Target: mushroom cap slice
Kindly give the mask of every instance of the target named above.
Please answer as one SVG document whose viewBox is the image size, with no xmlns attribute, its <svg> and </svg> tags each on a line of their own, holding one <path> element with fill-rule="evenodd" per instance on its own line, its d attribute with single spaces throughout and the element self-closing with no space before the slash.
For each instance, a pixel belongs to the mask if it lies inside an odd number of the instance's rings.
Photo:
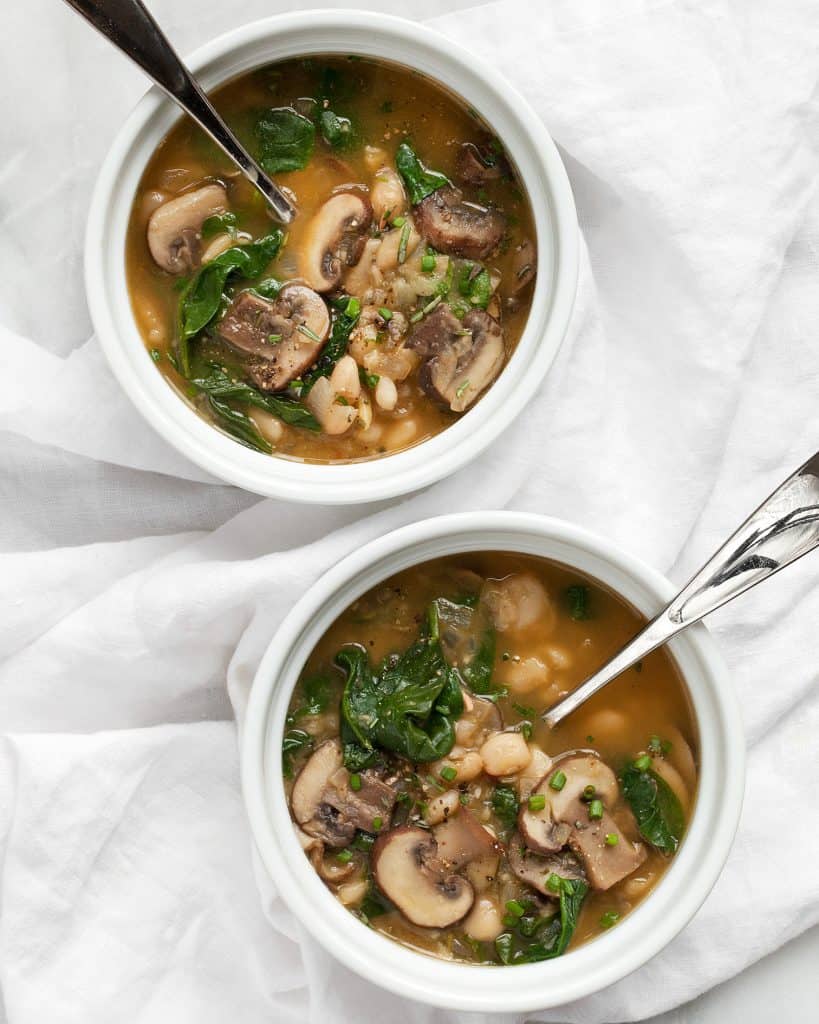
<svg viewBox="0 0 819 1024">
<path fill-rule="evenodd" d="M 481 858 L 500 854 L 501 847 L 497 839 L 486 830 L 468 809 L 463 808 L 456 814 L 451 816 L 432 830 L 436 841 L 438 857 L 449 869 L 456 870 L 471 862 Z"/>
<path fill-rule="evenodd" d="M 262 391 L 280 391 L 316 361 L 330 332 L 330 316 L 323 299 L 314 291 L 301 284 L 291 283 L 284 287 L 274 301 L 245 290 L 235 297 L 218 326 L 218 331 L 223 340 L 239 351 L 252 357 L 248 367 L 251 377 Z"/>
<path fill-rule="evenodd" d="M 586 752 L 567 755 L 556 760 L 549 775 L 550 780 L 558 770 L 566 775 L 566 781 L 561 791 L 555 791 L 547 784 L 542 791 L 546 796 L 554 819 L 569 825 L 572 829 L 567 842 L 582 860 L 590 885 L 596 890 L 607 890 L 637 869 L 647 857 L 643 844 L 631 841 L 622 831 L 610 811 L 619 799 L 619 787 L 614 773 L 595 753 Z M 602 818 L 590 819 L 588 802 L 583 799 L 584 788 L 594 786 L 596 796 L 604 805 Z M 617 836 L 613 846 L 606 842 L 606 835 Z"/>
<path fill-rule="evenodd" d="M 464 201 L 459 189 L 445 185 L 424 198 L 415 208 L 415 222 L 419 231 L 438 252 L 476 260 L 483 260 L 498 247 L 506 229 L 506 218 L 497 210 Z"/>
<path fill-rule="evenodd" d="M 204 221 L 209 217 L 225 211 L 228 204 L 227 194 L 223 185 L 213 183 L 182 194 L 163 203 L 152 212 L 147 225 L 147 242 L 152 258 L 164 270 L 173 274 L 187 273 L 198 266 L 201 258 L 201 228 Z"/>
<path fill-rule="evenodd" d="M 549 775 L 545 775 L 532 789 L 530 796 L 543 795 L 546 799 L 545 807 L 535 812 L 529 808 L 528 801 L 522 803 L 518 816 L 518 828 L 521 836 L 527 847 L 534 852 L 545 854 L 560 851 L 568 842 L 572 827 L 564 822 L 555 822 L 549 800 L 549 789 L 548 785 Z"/>
<path fill-rule="evenodd" d="M 362 194 L 353 192 L 343 192 L 331 196 L 315 214 L 306 230 L 300 260 L 301 275 L 307 284 L 317 292 L 326 292 L 337 286 L 345 269 L 358 263 L 363 251 L 372 218 L 372 208 L 368 198 Z"/>
<path fill-rule="evenodd" d="M 411 923 L 422 927 L 445 928 L 461 920 L 473 906 L 475 894 L 472 885 L 459 875 L 448 873 L 444 864 L 438 859 L 436 839 L 427 831 L 418 827 L 402 826 L 380 836 L 372 848 L 371 863 L 374 879 L 378 887 Z"/>
<path fill-rule="evenodd" d="M 516 833 L 510 839 L 507 846 L 507 857 L 510 868 L 517 878 L 548 898 L 557 899 L 556 895 L 547 885 L 548 877 L 554 873 L 565 879 L 585 879 L 583 865 L 575 854 L 570 851 L 555 852 L 544 855 L 535 853 L 527 848 L 520 834 Z"/>
<path fill-rule="evenodd" d="M 459 149 L 456 158 L 456 176 L 464 183 L 477 186 L 481 186 L 490 181 L 500 179 L 506 169 L 505 161 L 495 153 L 485 159 L 477 146 L 473 143 L 463 143 Z"/>
<path fill-rule="evenodd" d="M 496 320 L 483 310 L 472 310 L 463 318 L 461 332 L 455 342 L 441 349 L 423 365 L 419 377 L 420 384 L 429 395 L 455 412 L 464 412 L 496 378 L 504 364 L 505 350 L 502 328 Z"/>
<path fill-rule="evenodd" d="M 320 839 L 332 847 L 343 847 L 350 841 L 355 833 L 355 824 L 345 820 L 338 810 L 325 802 L 324 795 L 329 779 L 342 766 L 342 750 L 338 740 L 328 740 L 317 748 L 306 762 L 295 781 L 290 800 L 293 816 L 303 832 Z"/>
<path fill-rule="evenodd" d="M 344 819 L 352 822 L 355 828 L 374 833 L 388 829 L 397 797 L 397 790 L 371 769 L 359 774 L 360 786 L 357 791 L 352 789 L 349 784 L 349 772 L 342 766 L 329 777 L 323 796 L 324 801 L 337 809 Z M 376 820 L 380 818 L 380 824 L 376 825 Z"/>
</svg>

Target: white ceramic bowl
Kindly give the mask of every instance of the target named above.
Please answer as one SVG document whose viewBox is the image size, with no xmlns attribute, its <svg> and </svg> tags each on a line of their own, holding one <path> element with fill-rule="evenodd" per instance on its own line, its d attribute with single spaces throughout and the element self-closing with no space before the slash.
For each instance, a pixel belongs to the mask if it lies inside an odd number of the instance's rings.
<svg viewBox="0 0 819 1024">
<path fill-rule="evenodd" d="M 529 320 L 511 361 L 483 399 L 446 431 L 406 451 L 366 462 L 341 465 L 315 465 L 263 455 L 240 445 L 202 420 L 168 385 L 149 357 L 132 314 L 125 278 L 125 240 L 130 208 L 141 176 L 152 153 L 179 116 L 178 109 L 155 87 L 138 105 L 116 137 L 99 175 L 90 208 L 85 249 L 86 286 L 93 323 L 111 368 L 133 403 L 155 430 L 191 460 L 219 478 L 252 491 L 289 500 L 324 503 L 355 503 L 387 498 L 426 486 L 455 471 L 489 445 L 531 398 L 547 373 L 566 331 L 575 295 L 578 252 L 578 230 L 572 194 L 562 162 L 548 133 L 529 105 L 493 70 L 449 40 L 415 23 L 369 12 L 335 10 L 289 14 L 258 21 L 219 37 L 190 55 L 188 63 L 207 89 L 271 61 L 307 54 L 341 52 L 385 58 L 416 68 L 459 94 L 497 130 L 523 179 L 534 211 L 540 264 Z"/>
<path fill-rule="evenodd" d="M 710 891 L 727 858 L 741 809 L 744 775 L 744 736 L 737 704 L 723 663 L 705 627 L 691 627 L 669 646 L 687 685 L 699 729 L 700 769 L 698 796 L 686 836 L 668 871 L 648 898 L 611 931 L 561 958 L 534 965 L 495 967 L 450 963 L 411 951 L 363 925 L 330 894 L 306 858 L 294 834 L 283 789 L 281 747 L 286 712 L 293 689 L 308 654 L 331 623 L 355 599 L 391 574 L 434 557 L 474 550 L 499 550 L 534 554 L 565 563 L 605 584 L 646 615 L 656 614 L 674 593 L 672 585 L 654 570 L 604 540 L 568 523 L 550 518 L 507 512 L 476 512 L 433 518 L 401 529 L 373 541 L 332 568 L 300 600 L 278 629 L 258 669 L 247 708 L 242 739 L 242 781 L 250 823 L 261 859 L 285 902 L 313 936 L 346 966 L 390 991 L 427 1003 L 469 1011 L 525 1012 L 562 1004 L 611 985 L 652 958 L 686 925 Z"/>
</svg>

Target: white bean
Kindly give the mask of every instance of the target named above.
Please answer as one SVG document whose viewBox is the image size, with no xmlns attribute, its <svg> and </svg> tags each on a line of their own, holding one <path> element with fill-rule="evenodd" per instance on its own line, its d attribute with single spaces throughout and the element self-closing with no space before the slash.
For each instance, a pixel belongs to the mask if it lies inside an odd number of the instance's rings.
<svg viewBox="0 0 819 1024">
<path fill-rule="evenodd" d="M 531 755 L 528 745 L 522 734 L 518 732 L 500 732 L 492 734 L 484 743 L 479 752 L 484 764 L 484 769 L 487 773 L 496 777 L 515 774 L 526 768 L 530 761 Z"/>
<path fill-rule="evenodd" d="M 430 799 L 426 807 L 425 818 L 428 824 L 435 825 L 440 823 L 456 813 L 460 805 L 460 795 L 457 789 L 451 789 Z"/>
<path fill-rule="evenodd" d="M 499 907 L 496 901 L 489 897 L 482 896 L 476 900 L 470 912 L 464 920 L 463 927 L 466 934 L 476 941 L 492 941 L 500 935 L 504 929 L 502 918 Z"/>
<path fill-rule="evenodd" d="M 389 376 L 380 376 L 375 389 L 375 398 L 376 402 L 380 408 L 386 411 L 391 411 L 395 408 L 398 398 L 395 382 Z"/>
</svg>

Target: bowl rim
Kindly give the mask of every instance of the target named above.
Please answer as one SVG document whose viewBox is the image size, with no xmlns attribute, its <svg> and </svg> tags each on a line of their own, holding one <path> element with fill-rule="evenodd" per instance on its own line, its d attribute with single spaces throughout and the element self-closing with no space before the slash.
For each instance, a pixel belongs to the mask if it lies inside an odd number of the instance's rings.
<svg viewBox="0 0 819 1024">
<path fill-rule="evenodd" d="M 727 670 L 710 634 L 701 624 L 690 627 L 669 645 L 689 693 L 699 733 L 700 767 L 697 801 L 681 848 L 654 891 L 612 930 L 563 957 L 544 963 L 507 968 L 447 963 L 410 950 L 364 926 L 330 894 L 306 859 L 293 831 L 282 784 L 280 747 L 287 704 L 304 660 L 329 623 L 359 595 L 393 572 L 438 556 L 474 550 L 510 550 L 532 553 L 567 564 L 604 582 L 645 614 L 655 614 L 677 591 L 659 572 L 604 538 L 568 522 L 546 516 L 505 511 L 459 513 L 427 519 L 400 528 L 370 542 L 332 567 L 308 589 L 276 630 L 255 674 L 240 732 L 242 789 L 255 846 L 266 872 L 286 904 L 319 943 L 348 968 L 393 993 L 432 1005 L 465 1011 L 528 1012 L 560 1005 L 599 991 L 637 969 L 663 949 L 691 919 L 713 887 L 727 859 L 738 823 L 744 792 L 745 743 L 739 707 Z"/>
<path fill-rule="evenodd" d="M 487 448 L 532 398 L 552 364 L 568 328 L 576 294 L 579 252 L 579 231 L 572 192 L 562 160 L 546 128 L 525 99 L 492 67 L 429 27 L 402 18 L 358 10 L 333 9 L 277 14 L 226 32 L 195 50 L 186 60 L 208 90 L 252 68 L 290 56 L 323 52 L 345 52 L 394 60 L 424 72 L 471 103 L 491 125 L 503 120 L 501 135 L 519 169 L 531 201 L 539 250 L 550 255 L 537 279 L 527 324 L 515 350 L 499 378 L 475 406 L 444 431 L 406 450 L 380 458 L 341 464 L 315 464 L 264 455 L 246 448 L 208 424 L 180 398 L 156 369 L 134 321 L 125 276 L 125 231 L 136 184 L 156 146 L 180 114 L 156 85 L 141 99 L 117 133 L 101 167 L 91 200 L 85 236 L 85 283 L 91 319 L 107 361 L 125 393 L 154 430 L 182 454 L 215 477 L 259 494 L 301 502 L 345 505 L 385 499 L 423 488 L 454 472 Z"/>
</svg>

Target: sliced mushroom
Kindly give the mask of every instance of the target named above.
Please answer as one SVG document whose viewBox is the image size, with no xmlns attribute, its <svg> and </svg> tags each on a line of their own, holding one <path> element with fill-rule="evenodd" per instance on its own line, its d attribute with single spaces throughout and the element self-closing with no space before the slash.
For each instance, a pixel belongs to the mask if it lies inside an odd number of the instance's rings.
<svg viewBox="0 0 819 1024">
<path fill-rule="evenodd" d="M 344 819 L 337 809 L 324 802 L 324 793 L 330 778 L 342 766 L 342 753 L 340 743 L 336 740 L 329 740 L 319 746 L 305 764 L 295 781 L 291 795 L 291 807 L 295 820 L 304 832 L 319 839 L 336 848 L 345 846 L 355 835 L 355 824 Z"/>
<path fill-rule="evenodd" d="M 253 357 L 248 367 L 251 377 L 260 389 L 266 391 L 280 391 L 315 362 L 329 334 L 330 317 L 323 299 L 314 291 L 300 284 L 285 285 L 275 300 L 264 298 L 250 290 L 244 291 L 235 297 L 218 326 L 219 335 L 237 350 Z"/>
<path fill-rule="evenodd" d="M 499 855 L 500 844 L 478 821 L 474 814 L 466 808 L 462 808 L 459 812 L 435 827 L 433 832 L 437 845 L 439 859 L 451 870 L 456 870 L 478 859 Z"/>
<path fill-rule="evenodd" d="M 535 811 L 530 808 L 528 800 L 521 806 L 518 817 L 518 828 L 521 836 L 527 847 L 535 852 L 543 854 L 560 851 L 567 843 L 571 832 L 571 826 L 564 822 L 555 821 L 549 801 L 549 776 L 544 776 L 532 790 L 530 796 L 543 796 L 546 802 L 543 808 Z"/>
<path fill-rule="evenodd" d="M 479 744 L 488 732 L 502 730 L 503 726 L 502 716 L 494 702 L 474 695 L 463 690 L 464 711 L 455 724 L 456 742 L 461 745 Z"/>
<path fill-rule="evenodd" d="M 481 186 L 490 181 L 501 179 L 507 167 L 504 160 L 499 154 L 484 155 L 474 143 L 463 143 L 459 149 L 456 158 L 456 173 L 459 180 L 469 185 Z"/>
<path fill-rule="evenodd" d="M 430 358 L 420 370 L 419 381 L 424 390 L 437 401 L 456 412 L 464 412 L 497 377 L 504 363 L 505 353 L 502 327 L 482 309 L 469 311 L 458 326 L 458 333 L 453 336 L 451 323 L 444 320 L 446 310 L 435 324 L 442 329 L 440 337 L 447 337 L 447 342 L 442 341 L 437 353 Z M 412 346 L 412 335 L 407 343 Z M 431 333 L 429 329 L 420 336 Z"/>
<path fill-rule="evenodd" d="M 497 248 L 506 230 L 506 218 L 497 210 L 464 201 L 461 190 L 450 186 L 445 186 L 428 195 L 414 209 L 417 228 L 437 251 L 474 260 L 483 260 Z"/>
<path fill-rule="evenodd" d="M 324 881 L 334 885 L 338 884 L 350 878 L 358 870 L 359 865 L 352 859 L 343 864 L 334 853 L 331 857 L 319 856 L 313 860 L 314 867 L 319 875 Z"/>
<path fill-rule="evenodd" d="M 450 873 L 438 858 L 436 840 L 428 831 L 417 827 L 403 826 L 380 836 L 372 848 L 371 861 L 373 876 L 378 887 L 388 899 L 392 901 L 410 922 L 422 927 L 445 928 L 461 920 L 470 910 L 474 901 L 474 889 L 468 881 L 459 875 Z"/>
<path fill-rule="evenodd" d="M 415 325 L 405 344 L 423 358 L 432 357 L 447 349 L 456 346 L 464 336 L 464 328 L 459 320 L 454 315 L 448 304 L 442 303 Z"/>
<path fill-rule="evenodd" d="M 372 208 L 370 202 L 363 194 L 351 192 L 336 193 L 323 204 L 307 227 L 301 258 L 301 275 L 308 285 L 319 293 L 334 289 L 339 283 L 344 269 L 355 265 L 361 257 L 372 218 Z"/>
<path fill-rule="evenodd" d="M 201 226 L 207 218 L 225 211 L 228 203 L 226 190 L 219 184 L 209 184 L 192 191 L 186 192 L 165 202 L 154 210 L 147 223 L 147 241 L 152 258 L 164 270 L 173 274 L 188 273 L 199 265 L 201 257 Z"/>
<path fill-rule="evenodd" d="M 516 877 L 548 898 L 555 899 L 556 895 L 547 885 L 550 875 L 554 873 L 565 879 L 585 879 L 583 866 L 575 854 L 570 851 L 557 852 L 544 855 L 535 853 L 527 848 L 521 836 L 516 833 L 510 840 L 507 846 L 507 857 L 510 868 Z"/>
<path fill-rule="evenodd" d="M 548 785 L 542 790 L 547 796 L 553 818 L 570 826 L 569 845 L 582 859 L 590 884 L 594 889 L 607 890 L 637 869 L 647 857 L 643 844 L 633 842 L 623 833 L 610 811 L 619 797 L 619 788 L 613 772 L 594 753 L 576 753 L 558 759 L 554 762 L 550 780 L 559 771 L 565 775 L 565 783 L 559 791 Z M 591 819 L 588 798 L 584 799 L 584 794 L 593 790 L 595 799 L 602 801 L 603 811 L 601 818 Z"/>
<path fill-rule="evenodd" d="M 350 776 L 346 769 L 340 767 L 328 780 L 323 796 L 323 801 L 335 808 L 344 819 L 351 821 L 356 828 L 372 833 L 378 833 L 389 828 L 397 793 L 395 788 L 373 771 L 369 770 L 359 773 L 360 787 L 354 791 L 349 784 Z"/>
</svg>

